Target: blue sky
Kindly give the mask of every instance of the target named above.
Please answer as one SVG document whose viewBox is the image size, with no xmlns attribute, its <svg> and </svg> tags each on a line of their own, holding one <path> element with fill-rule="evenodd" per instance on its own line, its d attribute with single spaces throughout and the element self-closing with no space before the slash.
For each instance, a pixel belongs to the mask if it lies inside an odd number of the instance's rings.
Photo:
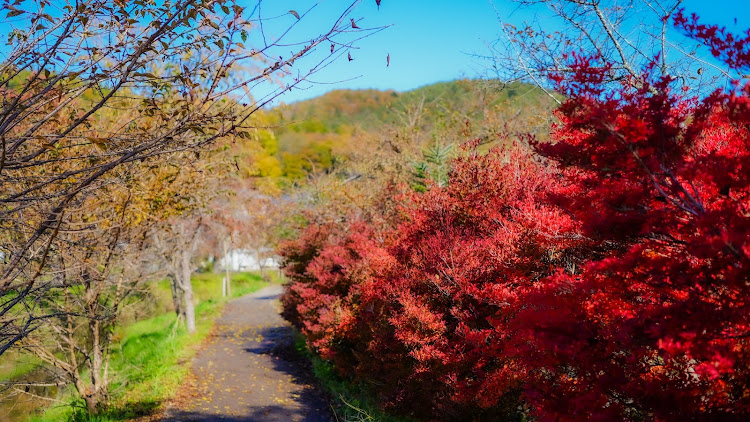
<svg viewBox="0 0 750 422">
<path fill-rule="evenodd" d="M 517 9 L 517 4 L 510 1 L 494 0 L 494 6 L 487 0 L 448 1 L 444 0 L 382 0 L 379 12 L 373 0 L 364 0 L 353 15 L 362 18 L 361 26 L 392 25 L 388 29 L 360 42 L 351 62 L 344 60 L 335 63 L 313 78 L 326 83 L 344 81 L 339 83 L 313 86 L 305 90 L 297 90 L 285 94 L 281 101 L 288 102 L 314 97 L 333 89 L 351 88 L 356 89 L 368 88 L 406 90 L 435 82 L 465 77 L 477 77 L 487 70 L 488 63 L 471 56 L 475 54 L 485 54 L 489 51 L 486 44 L 498 39 L 500 26 L 495 11 L 495 7 L 506 22 L 517 24 L 532 16 L 529 12 Z M 686 11 L 698 13 L 706 23 L 716 23 L 738 31 L 750 26 L 750 0 L 684 0 Z M 347 0 L 323 0 L 317 13 L 331 13 L 342 8 Z M 391 65 L 386 67 L 386 54 L 391 55 Z"/>
<path fill-rule="evenodd" d="M 308 84 L 306 89 L 296 89 L 283 95 L 280 100 L 287 103 L 317 96 L 334 89 L 392 89 L 403 91 L 440 81 L 479 77 L 487 71 L 490 63 L 475 56 L 489 53 L 487 45 L 500 37 L 499 15 L 503 21 L 518 25 L 534 16 L 532 11 L 518 9 L 517 3 L 509 0 L 383 0 L 379 11 L 374 0 L 363 0 L 353 14 L 361 27 L 376 27 L 390 25 L 387 29 L 359 42 L 352 53 L 353 61 L 347 61 L 344 56 L 311 79 L 322 84 Z M 337 18 L 339 13 L 353 0 L 263 0 L 264 16 L 277 17 L 267 22 L 285 28 L 295 19 L 287 11 L 292 7 L 301 14 L 312 5 L 318 3 L 309 16 L 303 19 L 298 28 L 300 37 L 304 40 Z M 683 5 L 688 11 L 698 13 L 704 22 L 722 25 L 736 33 L 750 27 L 750 0 L 684 0 Z M 5 35 L 10 26 L 0 18 L 0 34 Z M 238 0 L 238 4 L 254 5 L 256 0 Z M 3 45 L 0 49 L 0 59 L 7 48 Z M 391 57 L 390 66 L 386 67 L 386 55 Z"/>
</svg>

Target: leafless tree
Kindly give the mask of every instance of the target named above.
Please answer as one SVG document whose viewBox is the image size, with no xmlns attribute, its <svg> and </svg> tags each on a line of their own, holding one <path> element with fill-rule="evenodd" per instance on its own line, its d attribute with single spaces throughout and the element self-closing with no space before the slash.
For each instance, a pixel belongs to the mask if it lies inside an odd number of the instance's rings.
<svg viewBox="0 0 750 422">
<path fill-rule="evenodd" d="M 513 17 L 498 14 L 502 32 L 500 38 L 489 46 L 492 74 L 504 80 L 528 80 L 546 89 L 550 88 L 547 82 L 551 73 L 565 73 L 570 71 L 566 57 L 572 53 L 600 56 L 606 62 L 615 64 L 611 69 L 609 81 L 616 84 L 626 80 L 636 83 L 645 65 L 653 64 L 657 74 L 677 78 L 688 89 L 697 94 L 714 89 L 717 83 L 730 80 L 730 71 L 711 58 L 710 52 L 700 48 L 699 44 L 672 27 L 673 18 L 682 5 L 682 0 L 514 0 L 520 13 L 531 13 L 533 19 L 512 23 Z M 550 96 L 559 102 L 560 98 L 548 90 Z"/>
</svg>

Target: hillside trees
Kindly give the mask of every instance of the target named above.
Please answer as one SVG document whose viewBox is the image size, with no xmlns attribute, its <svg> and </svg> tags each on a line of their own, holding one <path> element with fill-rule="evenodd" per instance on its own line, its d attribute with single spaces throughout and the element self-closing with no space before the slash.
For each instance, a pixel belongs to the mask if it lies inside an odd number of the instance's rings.
<svg viewBox="0 0 750 422">
<path fill-rule="evenodd" d="M 168 152 L 191 150 L 226 136 L 243 136 L 252 126 L 249 119 L 260 107 L 329 64 L 368 30 L 353 31 L 348 18 L 355 4 L 351 4 L 312 37 L 296 30 L 299 20 L 289 13 L 288 24 L 264 28 L 258 8 L 246 8 L 231 1 L 182 0 L 162 2 L 130 2 L 95 0 L 76 2 L 53 2 L 46 0 L 2 1 L 2 12 L 7 18 L 9 50 L 0 66 L 0 89 L 3 95 L 0 123 L 1 154 L 0 235 L 3 261 L 0 278 L 0 353 L 41 325 L 47 315 L 18 312 L 47 291 L 51 248 L 56 235 L 72 224 L 65 210 L 79 197 L 103 189 L 103 176 L 124 165 L 131 165 Z M 273 79 L 297 71 L 296 76 L 284 79 L 284 86 L 273 85 Z M 334 54 L 327 54 L 330 41 L 340 46 Z M 300 19 L 306 19 L 308 11 L 300 11 Z M 314 54 L 324 42 L 323 54 Z"/>
<path fill-rule="evenodd" d="M 400 184 L 412 184 L 422 189 L 428 179 L 445 181 L 450 157 L 460 143 L 480 138 L 480 151 L 508 143 L 515 134 L 530 132 L 544 140 L 549 129 L 553 104 L 542 90 L 532 85 L 517 83 L 501 84 L 497 81 L 460 80 L 427 86 L 406 93 L 384 92 L 371 90 L 349 91 L 334 91 L 319 98 L 283 106 L 274 111 L 280 122 L 290 122 L 275 130 L 280 151 L 287 152 L 280 160 L 285 168 L 290 162 L 289 157 L 298 157 L 301 164 L 312 161 L 315 165 L 301 166 L 300 178 L 293 182 L 302 189 L 296 190 L 296 200 L 302 210 L 297 221 L 314 221 L 318 223 L 343 219 L 342 215 L 359 216 L 368 221 L 380 219 L 392 213 L 380 211 L 394 206 L 392 195 Z M 332 145 L 333 165 L 321 167 L 313 153 L 308 162 L 305 150 L 300 151 L 288 146 L 293 142 L 323 142 Z M 354 114 L 348 123 L 343 122 L 339 110 L 351 110 Z M 301 123 L 315 121 L 308 126 Z"/>
</svg>

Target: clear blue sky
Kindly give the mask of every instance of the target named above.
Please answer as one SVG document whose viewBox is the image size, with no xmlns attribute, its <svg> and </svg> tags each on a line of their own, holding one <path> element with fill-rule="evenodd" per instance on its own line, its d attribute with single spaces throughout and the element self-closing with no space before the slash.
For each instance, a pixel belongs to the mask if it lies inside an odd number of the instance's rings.
<svg viewBox="0 0 750 422">
<path fill-rule="evenodd" d="M 296 89 L 283 95 L 281 101 L 288 103 L 317 96 L 334 89 L 358 89 L 371 88 L 403 91 L 440 81 L 478 77 L 486 71 L 489 63 L 472 56 L 489 53 L 488 45 L 499 38 L 500 26 L 495 9 L 506 23 L 520 24 L 534 15 L 531 11 L 518 9 L 517 3 L 507 0 L 400 0 L 382 0 L 380 10 L 376 6 L 376 0 L 363 0 L 353 14 L 361 27 L 376 27 L 390 25 L 387 29 L 359 42 L 352 54 L 354 60 L 350 62 L 343 57 L 312 78 L 324 84 L 308 85 L 308 89 Z M 314 4 L 319 3 L 299 28 L 302 37 L 312 35 L 303 31 L 318 30 L 336 17 L 353 0 L 264 0 L 262 4 L 265 11 L 264 16 L 283 16 L 275 21 L 285 28 L 294 17 L 286 13 L 291 7 L 302 13 Z M 736 33 L 750 27 L 750 0 L 684 0 L 683 5 L 688 11 L 698 13 L 704 22 L 722 25 Z M 0 35 L 6 36 L 9 26 L 0 18 Z M 386 57 L 389 53 L 391 58 L 390 66 L 386 68 Z M 247 0 L 247 5 L 255 4 L 255 0 Z M 2 45 L 0 52 L 8 48 Z"/>
<path fill-rule="evenodd" d="M 492 4 L 487 0 L 432 0 L 382 0 L 379 12 L 373 0 L 364 0 L 353 16 L 363 18 L 361 26 L 393 25 L 391 27 L 359 43 L 360 49 L 352 53 L 354 59 L 351 63 L 344 59 L 335 63 L 316 76 L 316 80 L 325 82 L 344 81 L 333 85 L 317 85 L 305 90 L 296 90 L 285 94 L 281 101 L 288 102 L 314 97 L 333 89 L 350 88 L 356 89 L 367 88 L 407 90 L 435 82 L 465 77 L 477 77 L 486 70 L 487 63 L 472 57 L 472 54 L 484 54 L 488 52 L 486 44 L 498 39 L 500 27 Z M 750 26 L 750 0 L 684 0 L 686 11 L 698 13 L 705 22 L 724 25 L 731 29 L 740 30 Z M 506 22 L 518 24 L 529 17 L 529 13 L 516 10 L 517 4 L 510 1 L 494 0 L 494 5 Z M 347 0 L 322 0 L 318 13 L 328 13 L 341 9 Z M 386 67 L 386 54 L 391 56 L 391 67 Z M 739 19 L 736 27 L 733 18 Z"/>
</svg>

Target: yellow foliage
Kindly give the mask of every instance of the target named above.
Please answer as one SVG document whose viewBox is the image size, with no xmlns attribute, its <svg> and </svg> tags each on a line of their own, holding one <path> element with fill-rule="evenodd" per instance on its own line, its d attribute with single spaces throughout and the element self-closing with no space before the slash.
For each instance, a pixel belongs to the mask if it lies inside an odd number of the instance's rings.
<svg viewBox="0 0 750 422">
<path fill-rule="evenodd" d="M 281 164 L 277 158 L 273 156 L 265 156 L 256 160 L 255 164 L 259 177 L 280 177 L 283 173 L 281 166 Z"/>
</svg>

